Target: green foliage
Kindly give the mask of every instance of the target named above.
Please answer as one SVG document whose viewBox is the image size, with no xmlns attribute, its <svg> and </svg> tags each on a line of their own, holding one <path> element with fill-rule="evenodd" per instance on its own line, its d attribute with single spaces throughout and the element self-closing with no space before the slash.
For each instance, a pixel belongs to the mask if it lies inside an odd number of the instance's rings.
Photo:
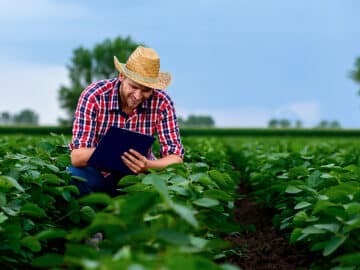
<svg viewBox="0 0 360 270">
<path fill-rule="evenodd" d="M 354 70 L 351 71 L 350 76 L 356 83 L 360 84 L 360 57 L 358 57 L 355 62 L 355 66 Z M 360 91 L 359 89 L 359 93 L 360 95 Z"/>
<path fill-rule="evenodd" d="M 24 109 L 20 111 L 20 112 L 13 115 L 12 114 L 8 112 L 4 112 L 0 113 L 0 125 L 6 125 L 4 126 L 11 125 L 15 125 L 19 126 L 20 125 L 24 125 L 37 126 L 39 122 L 39 118 L 38 114 L 34 111 L 30 109 Z"/>
<path fill-rule="evenodd" d="M 68 112 L 68 119 L 63 119 L 59 122 L 63 124 L 67 124 L 71 123 L 80 93 L 89 85 L 96 80 L 106 79 L 116 77 L 117 72 L 114 66 L 114 56 L 117 56 L 120 62 L 125 63 L 130 55 L 140 43 L 135 42 L 129 37 L 123 38 L 121 37 L 117 37 L 113 40 L 107 39 L 102 42 L 95 45 L 91 50 L 83 47 L 79 47 L 74 50 L 71 62 L 68 66 L 70 81 L 70 86 L 61 86 L 59 90 L 59 98 L 62 109 L 63 108 Z"/>
<path fill-rule="evenodd" d="M 356 266 L 355 261 L 352 265 L 346 258 L 352 258 L 358 246 L 360 229 L 360 185 L 359 162 L 360 148 L 357 140 L 309 140 L 305 142 L 301 140 L 268 140 L 259 141 L 228 140 L 229 149 L 237 163 L 241 168 L 253 189 L 254 194 L 260 203 L 270 208 L 274 208 L 277 213 L 273 219 L 275 226 L 289 234 L 290 243 L 301 242 L 306 243 L 311 251 L 322 254 L 323 258 L 318 256 L 317 262 L 323 268 L 342 269 L 342 267 Z"/>
<path fill-rule="evenodd" d="M 180 117 L 179 118 L 178 120 L 180 127 L 213 127 L 215 126 L 215 122 L 211 116 L 203 115 L 189 115 L 186 120 Z"/>
<path fill-rule="evenodd" d="M 226 256 L 226 251 L 231 248 L 228 242 L 222 240 L 223 235 L 238 230 L 232 215 L 238 175 L 229 164 L 222 144 L 213 140 L 198 142 L 188 146 L 184 164 L 177 164 L 146 174 L 126 176 L 119 181 L 118 187 L 124 194 L 113 198 L 104 193 L 93 193 L 76 200 L 77 188 L 69 184 L 70 177 L 65 168 L 70 162 L 65 137 L 55 135 L 46 139 L 31 137 L 4 137 L 0 139 L 0 239 L 2 243 L 0 254 L 1 265 L 6 269 L 25 269 L 29 267 L 51 269 L 94 269 L 102 267 L 108 269 L 126 269 L 130 267 L 136 267 L 140 269 L 176 269 L 185 265 L 190 269 L 200 269 L 206 267 L 213 269 L 238 269 L 234 266 L 215 264 L 214 260 L 220 256 Z M 84 245 L 92 235 L 101 231 L 105 237 L 97 249 L 90 245 Z"/>
</svg>

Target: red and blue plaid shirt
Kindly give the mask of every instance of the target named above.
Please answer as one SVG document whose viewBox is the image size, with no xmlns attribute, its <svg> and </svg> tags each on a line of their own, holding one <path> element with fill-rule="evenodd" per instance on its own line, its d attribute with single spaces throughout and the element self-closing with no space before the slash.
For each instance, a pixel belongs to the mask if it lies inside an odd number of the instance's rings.
<svg viewBox="0 0 360 270">
<path fill-rule="evenodd" d="M 155 89 L 149 99 L 145 100 L 132 114 L 128 115 L 122 111 L 119 101 L 119 87 L 121 82 L 116 77 L 115 79 L 103 80 L 95 82 L 90 85 L 81 93 L 75 113 L 72 134 L 72 140 L 69 146 L 70 150 L 81 148 L 85 148 L 96 147 L 100 140 L 111 126 L 119 127 L 153 136 L 157 132 L 160 146 L 160 156 L 163 157 L 172 154 L 184 157 L 184 149 L 181 140 L 174 107 L 170 97 L 163 91 Z"/>
</svg>

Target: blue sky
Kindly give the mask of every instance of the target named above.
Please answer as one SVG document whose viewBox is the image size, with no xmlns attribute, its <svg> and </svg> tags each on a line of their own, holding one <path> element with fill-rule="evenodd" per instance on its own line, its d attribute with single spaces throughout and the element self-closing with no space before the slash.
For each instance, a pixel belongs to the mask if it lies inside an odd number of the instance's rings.
<svg viewBox="0 0 360 270">
<path fill-rule="evenodd" d="M 248 1 L 238 0 L 124 1 L 16 0 L 10 1 L 0 0 L 0 111 L 16 112 L 28 107 L 39 113 L 41 124 L 55 124 L 59 116 L 65 116 L 57 101 L 59 85 L 68 83 L 66 66 L 70 61 L 73 50 L 80 46 L 89 48 L 107 38 L 130 35 L 134 40 L 156 49 L 161 59 L 161 69 L 172 73 L 174 83 L 167 89 L 175 103 L 178 115 L 186 117 L 190 114 L 209 114 L 213 116 L 217 126 L 230 127 L 265 127 L 270 118 L 286 118 L 294 121 L 299 118 L 306 127 L 311 127 L 323 120 L 338 120 L 344 128 L 360 128 L 360 96 L 356 95 L 359 88 L 349 77 L 349 73 L 354 67 L 355 58 L 360 56 L 360 2 L 355 0 L 294 0 Z"/>
</svg>

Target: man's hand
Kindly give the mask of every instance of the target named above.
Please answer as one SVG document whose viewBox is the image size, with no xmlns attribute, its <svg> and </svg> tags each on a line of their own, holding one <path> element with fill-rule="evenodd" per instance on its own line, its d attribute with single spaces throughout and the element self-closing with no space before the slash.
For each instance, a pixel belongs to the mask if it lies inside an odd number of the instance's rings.
<svg viewBox="0 0 360 270">
<path fill-rule="evenodd" d="M 139 173 L 146 172 L 148 169 L 147 164 L 148 166 L 148 159 L 135 150 L 131 149 L 130 148 L 129 152 L 125 152 L 121 157 L 125 165 L 133 172 L 137 174 Z"/>
</svg>

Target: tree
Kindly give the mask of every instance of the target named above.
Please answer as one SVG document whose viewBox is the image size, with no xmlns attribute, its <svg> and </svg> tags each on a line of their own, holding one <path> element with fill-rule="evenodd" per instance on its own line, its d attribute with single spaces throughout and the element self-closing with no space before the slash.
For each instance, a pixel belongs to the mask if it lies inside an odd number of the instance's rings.
<svg viewBox="0 0 360 270">
<path fill-rule="evenodd" d="M 181 117 L 179 117 L 181 116 L 177 117 L 177 121 L 179 126 L 183 126 L 186 125 L 186 121 Z"/>
<path fill-rule="evenodd" d="M 8 112 L 2 112 L 0 116 L 1 118 L 0 117 L 1 121 L 0 119 L 1 124 L 7 125 L 11 124 L 12 118 L 10 113 Z"/>
<path fill-rule="evenodd" d="M 286 119 L 282 119 L 278 121 L 280 122 L 279 123 L 280 127 L 285 128 L 289 128 L 291 125 L 290 121 Z"/>
<path fill-rule="evenodd" d="M 341 128 L 341 126 L 339 122 L 335 120 L 330 123 L 330 128 L 332 128 L 336 129 Z"/>
<path fill-rule="evenodd" d="M 317 127 L 320 128 L 328 128 L 329 124 L 327 120 L 321 120 L 318 125 Z"/>
<path fill-rule="evenodd" d="M 271 128 L 277 128 L 278 124 L 278 120 L 276 119 L 270 119 L 268 123 L 268 127 Z"/>
<path fill-rule="evenodd" d="M 81 47 L 74 49 L 70 65 L 67 67 L 69 72 L 70 82 L 69 86 L 62 85 L 59 90 L 59 98 L 61 107 L 65 109 L 69 119 L 59 119 L 59 123 L 64 124 L 70 124 L 73 118 L 74 112 L 76 108 L 78 99 L 82 91 L 95 80 L 105 79 L 117 76 L 117 71 L 114 66 L 114 61 L 113 57 L 116 55 L 120 62 L 126 62 L 127 59 L 139 44 L 135 42 L 129 37 L 124 38 L 118 37 L 113 40 L 107 39 L 100 43 L 95 45 L 93 49 L 89 49 Z"/>
<path fill-rule="evenodd" d="M 215 122 L 211 116 L 203 115 L 198 116 L 194 115 L 189 115 L 187 119 L 185 121 L 184 119 L 180 117 L 178 118 L 178 122 L 180 126 L 199 127 L 213 127 L 215 126 Z"/>
<path fill-rule="evenodd" d="M 295 125 L 296 128 L 302 128 L 303 125 L 301 120 L 296 120 Z"/>
<path fill-rule="evenodd" d="M 34 111 L 29 109 L 26 109 L 21 111 L 17 114 L 15 114 L 13 118 L 14 124 L 18 124 L 33 125 L 38 125 L 39 120 L 39 116 Z"/>
<path fill-rule="evenodd" d="M 340 123 L 337 121 L 335 120 L 331 121 L 323 120 L 315 127 L 320 128 L 325 128 L 340 129 L 341 127 Z"/>
<path fill-rule="evenodd" d="M 355 70 L 351 71 L 350 76 L 356 83 L 360 84 L 360 57 L 356 59 L 355 64 Z M 360 94 L 360 89 L 358 92 L 359 96 Z"/>
</svg>

